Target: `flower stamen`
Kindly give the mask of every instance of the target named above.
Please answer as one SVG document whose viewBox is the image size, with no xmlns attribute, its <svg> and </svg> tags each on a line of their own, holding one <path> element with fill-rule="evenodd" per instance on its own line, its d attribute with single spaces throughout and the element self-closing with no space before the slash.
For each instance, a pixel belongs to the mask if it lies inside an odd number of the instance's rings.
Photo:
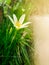
<svg viewBox="0 0 49 65">
<path fill-rule="evenodd" d="M 16 22 L 15 24 L 17 27 L 21 27 L 22 25 L 20 22 Z"/>
</svg>

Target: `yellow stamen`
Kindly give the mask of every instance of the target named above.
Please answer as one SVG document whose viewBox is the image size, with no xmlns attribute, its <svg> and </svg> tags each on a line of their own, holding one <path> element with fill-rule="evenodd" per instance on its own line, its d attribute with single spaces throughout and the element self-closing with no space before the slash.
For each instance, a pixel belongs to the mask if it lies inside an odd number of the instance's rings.
<svg viewBox="0 0 49 65">
<path fill-rule="evenodd" d="M 20 22 L 16 22 L 15 25 L 19 27 L 22 25 Z"/>
</svg>

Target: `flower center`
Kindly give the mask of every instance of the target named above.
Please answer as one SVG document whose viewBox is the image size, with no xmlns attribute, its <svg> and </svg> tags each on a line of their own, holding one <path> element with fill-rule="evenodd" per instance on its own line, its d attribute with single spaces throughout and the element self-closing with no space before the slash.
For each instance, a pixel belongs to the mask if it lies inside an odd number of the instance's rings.
<svg viewBox="0 0 49 65">
<path fill-rule="evenodd" d="M 15 25 L 19 27 L 22 25 L 20 22 L 16 22 L 16 24 Z"/>
</svg>

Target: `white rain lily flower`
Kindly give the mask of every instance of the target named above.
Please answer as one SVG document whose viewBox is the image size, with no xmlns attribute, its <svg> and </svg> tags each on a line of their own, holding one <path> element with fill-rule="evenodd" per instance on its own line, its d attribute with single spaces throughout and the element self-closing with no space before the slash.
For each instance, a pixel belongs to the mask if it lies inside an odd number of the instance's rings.
<svg viewBox="0 0 49 65">
<path fill-rule="evenodd" d="M 25 18 L 25 14 L 22 15 L 18 21 L 17 18 L 15 14 L 13 14 L 13 19 L 8 15 L 9 18 L 13 24 L 17 29 L 19 29 L 24 28 L 29 26 L 27 25 L 31 23 L 32 22 L 28 22 L 23 24 Z"/>
</svg>

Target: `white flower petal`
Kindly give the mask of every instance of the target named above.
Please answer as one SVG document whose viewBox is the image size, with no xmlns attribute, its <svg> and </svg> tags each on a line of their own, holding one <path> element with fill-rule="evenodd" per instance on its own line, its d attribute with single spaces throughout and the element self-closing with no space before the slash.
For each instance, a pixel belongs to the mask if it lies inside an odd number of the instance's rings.
<svg viewBox="0 0 49 65">
<path fill-rule="evenodd" d="M 24 23 L 22 26 L 22 27 L 26 26 L 32 22 L 26 22 L 28 23 Z"/>
<path fill-rule="evenodd" d="M 25 18 L 25 14 L 24 14 L 20 17 L 19 22 L 22 24 Z"/>
<path fill-rule="evenodd" d="M 15 14 L 13 14 L 14 23 L 15 22 L 17 22 L 17 18 Z"/>
<path fill-rule="evenodd" d="M 14 22 L 12 18 L 8 15 L 9 18 L 14 25 Z"/>
<path fill-rule="evenodd" d="M 16 26 L 14 26 L 18 29 L 20 27 Z"/>
<path fill-rule="evenodd" d="M 18 28 L 19 27 L 14 24 L 14 27 Z"/>
<path fill-rule="evenodd" d="M 29 26 L 27 26 L 22 26 L 19 28 L 25 28 Z"/>
</svg>

